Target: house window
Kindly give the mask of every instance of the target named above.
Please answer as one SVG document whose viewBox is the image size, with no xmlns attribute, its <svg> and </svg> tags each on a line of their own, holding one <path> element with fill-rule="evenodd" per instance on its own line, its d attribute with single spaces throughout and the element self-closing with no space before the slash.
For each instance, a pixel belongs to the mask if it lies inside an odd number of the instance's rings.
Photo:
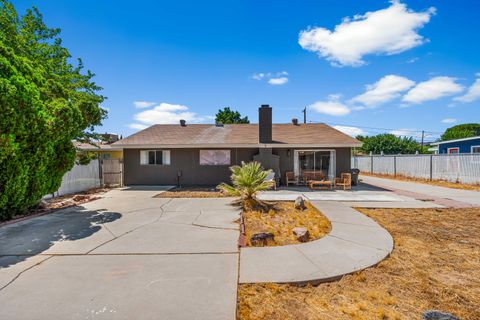
<svg viewBox="0 0 480 320">
<path fill-rule="evenodd" d="M 480 154 L 480 146 L 471 146 L 471 153 L 474 154 Z"/>
<path fill-rule="evenodd" d="M 143 165 L 170 165 L 170 150 L 141 150 L 140 153 L 140 164 Z"/>
<path fill-rule="evenodd" d="M 230 165 L 231 163 L 231 151 L 229 150 L 200 150 L 200 165 Z"/>
<path fill-rule="evenodd" d="M 459 148 L 457 147 L 453 148 L 448 148 L 447 151 L 448 154 L 458 154 L 459 152 Z"/>
<path fill-rule="evenodd" d="M 111 159 L 111 154 L 109 153 L 104 153 L 102 156 L 103 159 Z"/>
</svg>

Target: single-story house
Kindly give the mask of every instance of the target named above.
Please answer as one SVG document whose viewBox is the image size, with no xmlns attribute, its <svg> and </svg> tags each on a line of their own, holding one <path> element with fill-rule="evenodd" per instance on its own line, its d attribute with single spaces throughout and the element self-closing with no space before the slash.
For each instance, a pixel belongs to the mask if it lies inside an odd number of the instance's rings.
<svg viewBox="0 0 480 320">
<path fill-rule="evenodd" d="M 104 133 L 106 134 L 102 134 L 104 141 L 100 141 L 96 144 L 92 144 L 83 142 L 75 141 L 73 143 L 75 147 L 78 151 L 95 152 L 97 153 L 99 159 L 123 159 L 123 149 L 112 145 L 115 142 L 119 140 L 118 135 L 114 134 Z"/>
<path fill-rule="evenodd" d="M 259 109 L 259 124 L 188 124 L 182 119 L 178 125 L 168 124 L 156 124 L 112 144 L 112 147 L 123 149 L 124 163 L 124 185 L 135 185 L 179 184 L 186 185 L 215 185 L 221 182 L 229 182 L 231 173 L 228 167 L 255 160 L 261 162 L 264 167 L 275 171 L 277 183 L 284 183 L 285 173 L 290 170 L 300 176 L 303 171 L 322 171 L 329 180 L 351 169 L 351 148 L 361 146 L 361 142 L 325 124 L 300 124 L 294 119 L 291 124 L 272 124 L 272 107 L 263 104 Z"/>
<path fill-rule="evenodd" d="M 480 136 L 476 136 L 472 137 L 445 141 L 436 142 L 430 144 L 435 147 L 430 149 L 437 154 L 456 154 L 460 153 L 465 154 L 465 153 L 474 154 L 480 154 Z"/>
</svg>

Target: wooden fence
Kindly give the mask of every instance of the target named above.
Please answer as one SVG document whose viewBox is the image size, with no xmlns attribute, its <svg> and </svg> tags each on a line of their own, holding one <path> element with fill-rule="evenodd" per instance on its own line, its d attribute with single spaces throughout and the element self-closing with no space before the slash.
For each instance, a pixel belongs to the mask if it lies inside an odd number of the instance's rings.
<svg viewBox="0 0 480 320">
<path fill-rule="evenodd" d="M 123 163 L 122 159 L 103 159 L 102 161 L 101 172 L 102 182 L 104 186 L 123 186 Z"/>
</svg>

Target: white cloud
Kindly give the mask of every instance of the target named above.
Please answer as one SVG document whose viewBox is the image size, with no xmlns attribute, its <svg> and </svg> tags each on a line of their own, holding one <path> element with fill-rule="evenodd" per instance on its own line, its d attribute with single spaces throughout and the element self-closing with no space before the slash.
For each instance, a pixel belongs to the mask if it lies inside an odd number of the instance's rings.
<svg viewBox="0 0 480 320">
<path fill-rule="evenodd" d="M 133 124 L 129 124 L 128 127 L 132 129 L 142 130 L 147 128 L 149 126 L 137 123 L 131 123 Z"/>
<path fill-rule="evenodd" d="M 257 80 L 261 80 L 267 75 L 264 73 L 256 73 L 252 75 L 252 79 Z"/>
<path fill-rule="evenodd" d="M 288 78 L 286 77 L 282 77 L 278 78 L 272 78 L 268 80 L 268 83 L 272 85 L 282 85 L 287 83 L 288 82 Z"/>
<path fill-rule="evenodd" d="M 448 124 L 456 123 L 459 120 L 452 118 L 446 118 L 440 121 L 443 123 Z"/>
<path fill-rule="evenodd" d="M 134 101 L 133 103 L 135 107 L 140 109 L 147 108 L 154 106 L 156 104 L 155 102 L 141 101 Z"/>
<path fill-rule="evenodd" d="M 330 95 L 327 101 L 319 101 L 314 103 L 306 108 L 313 110 L 318 113 L 323 114 L 334 116 L 341 116 L 349 114 L 351 111 L 346 105 L 339 101 L 339 95 Z"/>
<path fill-rule="evenodd" d="M 134 116 L 135 123 L 130 124 L 129 127 L 133 129 L 143 129 L 151 125 L 156 124 L 174 124 L 179 123 L 179 119 L 184 119 L 188 122 L 192 122 L 194 123 L 203 121 L 207 118 L 200 116 L 193 112 L 191 112 L 187 106 L 174 104 L 162 103 L 151 109 L 143 111 L 136 114 Z"/>
<path fill-rule="evenodd" d="M 409 64 L 410 64 L 414 63 L 420 59 L 418 57 L 414 57 L 414 58 L 409 59 L 405 62 Z"/>
<path fill-rule="evenodd" d="M 402 100 L 407 103 L 421 103 L 426 101 L 435 100 L 447 96 L 453 95 L 462 91 L 463 91 L 463 86 L 455 82 L 456 78 L 449 77 L 443 76 L 438 76 L 426 81 L 418 83 L 416 86 L 406 93 Z"/>
<path fill-rule="evenodd" d="M 462 102 L 465 103 L 472 102 L 480 98 L 480 73 L 476 73 L 477 78 L 473 84 L 469 87 L 465 95 L 458 97 L 454 98 L 454 101 Z"/>
<path fill-rule="evenodd" d="M 355 103 L 360 103 L 368 107 L 374 107 L 380 104 L 390 101 L 399 97 L 401 93 L 409 89 L 415 85 L 415 82 L 407 78 L 395 75 L 386 75 L 379 80 L 375 83 L 366 86 L 366 92 L 351 99 L 350 102 Z"/>
<path fill-rule="evenodd" d="M 406 128 L 400 128 L 402 129 L 398 129 L 390 131 L 389 133 L 399 137 L 406 137 L 421 138 L 421 133 L 420 131 L 416 129 Z"/>
<path fill-rule="evenodd" d="M 399 53 L 420 45 L 427 41 L 417 32 L 430 20 L 436 9 L 432 7 L 422 12 L 418 12 L 408 9 L 406 5 L 397 0 L 393 0 L 390 7 L 376 11 L 368 12 L 363 15 L 356 15 L 352 18 L 346 17 L 333 31 L 320 27 L 316 27 L 301 31 L 299 35 L 299 43 L 302 48 L 316 53 L 320 56 L 327 59 L 332 65 L 343 66 L 359 66 L 364 64 L 363 56 L 370 54 L 385 54 L 390 55 Z"/>
<path fill-rule="evenodd" d="M 336 125 L 332 127 L 344 133 L 353 137 L 355 137 L 359 135 L 366 135 L 369 133 L 357 127 L 347 126 Z"/>
<path fill-rule="evenodd" d="M 282 85 L 287 83 L 289 79 L 285 76 L 288 76 L 288 72 L 284 71 L 279 71 L 281 72 L 277 72 L 271 73 L 273 72 L 263 73 L 256 73 L 252 75 L 252 79 L 260 81 L 261 80 L 267 80 L 268 83 L 272 85 Z"/>
</svg>

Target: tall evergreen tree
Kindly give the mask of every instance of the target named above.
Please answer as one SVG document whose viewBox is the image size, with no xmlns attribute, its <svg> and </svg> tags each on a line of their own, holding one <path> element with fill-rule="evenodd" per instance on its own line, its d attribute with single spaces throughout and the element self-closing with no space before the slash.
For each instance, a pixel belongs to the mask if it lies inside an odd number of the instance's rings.
<svg viewBox="0 0 480 320">
<path fill-rule="evenodd" d="M 68 50 L 61 44 L 60 29 L 47 27 L 42 20 L 42 16 L 36 8 L 29 9 L 23 16 L 19 16 L 10 1 L 0 0 L 0 181 L 0 219 L 7 219 L 35 204 L 46 194 L 56 191 L 60 185 L 62 177 L 74 164 L 76 154 L 72 139 L 81 139 L 94 135 L 93 127 L 100 124 L 108 112 L 99 106 L 106 98 L 97 92 L 101 90 L 92 79 L 94 74 L 89 71 L 84 72 L 81 59 L 74 65 Z"/>
</svg>

